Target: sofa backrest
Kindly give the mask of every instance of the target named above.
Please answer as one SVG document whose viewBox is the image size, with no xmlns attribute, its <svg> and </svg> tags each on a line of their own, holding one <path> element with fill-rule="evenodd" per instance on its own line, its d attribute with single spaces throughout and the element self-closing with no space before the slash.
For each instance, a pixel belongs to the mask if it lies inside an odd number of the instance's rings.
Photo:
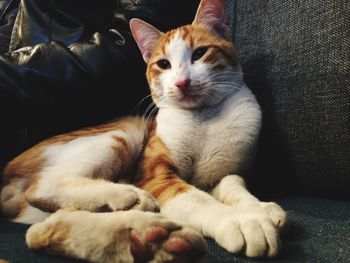
<svg viewBox="0 0 350 263">
<path fill-rule="evenodd" d="M 230 18 L 233 39 L 236 45 L 247 83 L 257 96 L 263 110 L 263 128 L 259 145 L 258 161 L 253 180 L 261 186 L 284 190 L 293 189 L 304 193 L 334 198 L 350 198 L 350 24 L 348 0 L 327 1 L 319 0 L 298 1 L 238 0 L 227 0 L 226 4 L 230 12 Z"/>
</svg>

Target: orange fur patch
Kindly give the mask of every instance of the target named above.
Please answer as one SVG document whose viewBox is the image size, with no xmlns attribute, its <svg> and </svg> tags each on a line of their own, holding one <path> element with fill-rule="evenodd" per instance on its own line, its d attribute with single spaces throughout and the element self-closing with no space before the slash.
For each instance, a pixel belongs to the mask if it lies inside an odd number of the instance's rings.
<svg viewBox="0 0 350 263">
<path fill-rule="evenodd" d="M 64 243 L 69 237 L 70 228 L 69 225 L 61 222 L 54 224 L 39 224 L 34 226 L 35 231 L 31 231 L 27 232 L 27 240 L 29 240 L 29 246 L 33 249 L 43 249 L 48 252 L 52 254 L 64 254 L 65 250 Z"/>
<path fill-rule="evenodd" d="M 178 177 L 176 168 L 170 158 L 170 152 L 160 137 L 155 134 L 155 127 L 153 127 L 149 140 L 145 148 L 143 156 L 140 165 L 139 175 L 140 177 L 136 183 L 137 186 L 145 190 L 154 196 L 158 201 L 161 207 L 170 199 L 179 194 L 186 192 L 192 187 L 180 178 Z"/>
</svg>

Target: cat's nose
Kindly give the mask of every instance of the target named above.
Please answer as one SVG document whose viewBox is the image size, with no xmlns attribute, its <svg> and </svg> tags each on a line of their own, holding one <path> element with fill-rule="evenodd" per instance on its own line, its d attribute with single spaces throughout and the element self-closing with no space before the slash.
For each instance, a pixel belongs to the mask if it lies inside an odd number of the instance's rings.
<svg viewBox="0 0 350 263">
<path fill-rule="evenodd" d="M 175 83 L 176 87 L 177 87 L 181 90 L 183 90 L 189 87 L 191 80 L 192 79 L 187 78 L 185 79 L 180 80 Z"/>
</svg>

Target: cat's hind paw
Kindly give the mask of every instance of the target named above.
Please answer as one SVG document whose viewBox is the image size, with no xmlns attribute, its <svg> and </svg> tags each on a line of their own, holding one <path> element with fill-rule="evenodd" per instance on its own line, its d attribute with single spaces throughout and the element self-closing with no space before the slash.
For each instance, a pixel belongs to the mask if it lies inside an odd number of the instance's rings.
<svg viewBox="0 0 350 263">
<path fill-rule="evenodd" d="M 206 250 L 206 244 L 204 238 L 196 231 L 176 224 L 159 214 L 147 212 L 135 211 L 129 211 L 103 214 L 83 211 L 63 211 L 61 210 L 48 217 L 44 222 L 35 224 L 28 229 L 26 236 L 26 241 L 29 247 L 33 249 L 43 250 L 49 253 L 62 255 L 87 260 L 93 262 L 101 262 L 105 263 L 114 262 L 197 262 L 203 260 Z"/>
<path fill-rule="evenodd" d="M 174 223 L 162 215 L 161 214 L 147 213 L 143 213 L 142 218 L 138 217 L 134 217 L 130 222 L 130 226 L 132 229 L 130 233 L 131 241 L 131 250 L 136 262 L 186 262 L 198 262 L 204 259 L 205 253 L 207 249 L 206 243 L 202 235 L 198 232 L 188 227 L 183 227 Z M 138 211 L 129 211 L 133 213 Z"/>
<path fill-rule="evenodd" d="M 139 233 L 133 228 L 130 233 L 132 242 L 131 245 L 131 249 L 135 262 L 190 262 L 200 262 L 204 257 L 206 249 L 206 244 L 200 234 L 188 228 L 182 228 L 171 232 L 167 229 L 162 227 L 149 227 L 144 230 L 145 234 Z"/>
</svg>

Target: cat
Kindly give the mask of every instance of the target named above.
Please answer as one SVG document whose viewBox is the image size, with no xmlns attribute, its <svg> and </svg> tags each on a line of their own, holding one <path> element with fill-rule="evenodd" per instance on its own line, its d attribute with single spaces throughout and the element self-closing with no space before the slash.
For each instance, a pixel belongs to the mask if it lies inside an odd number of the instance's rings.
<svg viewBox="0 0 350 263">
<path fill-rule="evenodd" d="M 279 235 L 288 220 L 285 211 L 276 203 L 260 201 L 247 191 L 242 175 L 248 170 L 253 158 L 261 126 L 261 110 L 254 95 L 245 84 L 234 46 L 230 41 L 224 4 L 222 0 L 202 0 L 192 23 L 163 33 L 148 23 L 135 18 L 130 21 L 131 32 L 147 65 L 146 75 L 150 88 L 152 99 L 159 109 L 155 119 L 150 120 L 140 117 L 129 117 L 95 127 L 80 130 L 50 138 L 38 144 L 15 158 L 4 169 L 1 196 L 2 211 L 14 222 L 33 224 L 27 231 L 26 242 L 30 248 L 95 262 L 170 261 L 191 261 L 203 259 L 207 247 L 204 237 L 212 238 L 222 247 L 235 254 L 241 253 L 249 257 L 276 257 L 281 247 Z"/>
</svg>

